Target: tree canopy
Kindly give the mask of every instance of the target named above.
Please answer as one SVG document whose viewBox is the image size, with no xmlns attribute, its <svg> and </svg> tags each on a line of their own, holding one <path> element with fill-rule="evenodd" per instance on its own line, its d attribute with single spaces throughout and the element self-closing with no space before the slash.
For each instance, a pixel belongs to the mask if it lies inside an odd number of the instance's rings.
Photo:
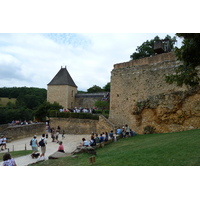
<svg viewBox="0 0 200 200">
<path fill-rule="evenodd" d="M 140 45 L 141 46 L 137 46 L 136 52 L 135 52 L 129 57 L 133 60 L 142 58 L 147 57 L 154 55 L 155 55 L 154 50 L 154 45 L 155 41 L 161 40 L 159 36 L 155 36 L 154 39 L 148 40 Z M 174 47 L 175 41 L 176 43 L 176 39 L 175 35 L 172 39 L 172 37 L 168 35 L 164 38 L 164 40 L 169 39 L 169 43 L 170 49 L 173 49 Z"/>
<path fill-rule="evenodd" d="M 171 84 L 175 82 L 178 86 L 182 86 L 184 84 L 188 86 L 195 86 L 199 84 L 200 79 L 198 73 L 197 66 L 200 65 L 200 34 L 198 33 L 177 33 L 176 35 L 179 37 L 183 38 L 183 45 L 179 48 L 175 48 L 175 53 L 177 57 L 177 59 L 183 63 L 175 70 L 175 74 L 173 74 L 166 76 L 166 81 Z"/>
<path fill-rule="evenodd" d="M 14 87 L 10 88 L 4 87 L 5 88 L 0 88 L 0 98 L 2 97 L 10 99 L 13 98 L 16 100 L 13 102 L 8 102 L 7 105 L 0 105 L 0 122 L 1 124 L 10 122 L 13 120 L 20 120 L 24 121 L 25 120 L 29 121 L 34 119 L 35 112 L 40 105 L 45 101 L 46 101 L 47 94 L 47 90 L 45 89 L 36 88 L 20 87 Z"/>
</svg>

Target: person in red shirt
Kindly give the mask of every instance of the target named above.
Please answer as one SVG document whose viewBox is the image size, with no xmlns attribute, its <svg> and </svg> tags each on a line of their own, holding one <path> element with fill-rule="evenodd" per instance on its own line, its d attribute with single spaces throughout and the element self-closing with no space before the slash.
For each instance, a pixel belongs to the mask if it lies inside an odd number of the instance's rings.
<svg viewBox="0 0 200 200">
<path fill-rule="evenodd" d="M 58 152 L 62 152 L 65 153 L 63 143 L 62 145 L 62 141 L 59 142 Z"/>
</svg>

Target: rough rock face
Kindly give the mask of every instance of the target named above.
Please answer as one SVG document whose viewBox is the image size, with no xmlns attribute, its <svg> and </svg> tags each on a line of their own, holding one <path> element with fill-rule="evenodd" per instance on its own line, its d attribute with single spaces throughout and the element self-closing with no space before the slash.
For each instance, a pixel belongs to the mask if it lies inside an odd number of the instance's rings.
<svg viewBox="0 0 200 200">
<path fill-rule="evenodd" d="M 156 132 L 171 132 L 192 129 L 200 127 L 200 86 L 187 91 L 181 92 L 182 91 L 166 94 L 162 94 L 155 96 L 149 98 L 144 101 L 140 101 L 136 103 L 133 109 L 133 114 L 136 119 L 136 126 L 140 128 L 147 126 L 153 126 L 156 128 Z"/>
</svg>

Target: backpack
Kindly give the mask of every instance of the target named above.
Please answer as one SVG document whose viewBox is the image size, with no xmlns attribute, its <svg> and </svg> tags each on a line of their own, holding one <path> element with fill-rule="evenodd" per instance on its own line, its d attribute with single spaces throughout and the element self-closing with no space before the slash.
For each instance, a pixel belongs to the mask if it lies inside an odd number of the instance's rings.
<svg viewBox="0 0 200 200">
<path fill-rule="evenodd" d="M 32 140 L 31 138 L 30 144 L 32 147 Z"/>
<path fill-rule="evenodd" d="M 39 143 L 39 146 L 45 146 L 44 139 L 41 139 Z"/>
</svg>

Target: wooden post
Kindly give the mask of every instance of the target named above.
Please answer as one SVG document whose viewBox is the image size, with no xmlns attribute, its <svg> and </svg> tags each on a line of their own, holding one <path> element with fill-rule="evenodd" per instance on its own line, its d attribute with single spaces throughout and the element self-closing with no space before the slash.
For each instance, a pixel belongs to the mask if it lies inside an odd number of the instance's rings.
<svg viewBox="0 0 200 200">
<path fill-rule="evenodd" d="M 90 163 L 94 164 L 92 163 L 96 162 L 96 158 L 97 157 L 93 156 L 89 158 Z"/>
</svg>

